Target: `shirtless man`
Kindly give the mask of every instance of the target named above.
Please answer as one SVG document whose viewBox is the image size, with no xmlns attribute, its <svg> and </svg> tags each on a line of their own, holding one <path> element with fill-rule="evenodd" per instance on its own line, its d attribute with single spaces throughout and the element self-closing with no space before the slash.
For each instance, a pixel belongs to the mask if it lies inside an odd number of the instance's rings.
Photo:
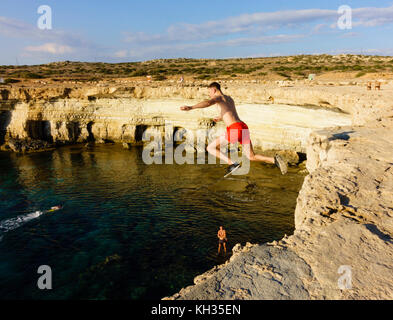
<svg viewBox="0 0 393 320">
<path fill-rule="evenodd" d="M 221 147 L 225 147 L 230 143 L 235 143 L 240 142 L 243 146 L 243 152 L 250 161 L 257 161 L 275 164 L 281 171 L 283 175 L 287 173 L 287 163 L 283 160 L 281 156 L 277 155 L 274 158 L 256 154 L 255 155 L 252 143 L 250 139 L 250 135 L 248 127 L 239 117 L 233 99 L 229 96 L 223 94 L 220 86 L 217 82 L 213 82 L 208 87 L 210 99 L 197 104 L 193 106 L 185 106 L 181 107 L 181 110 L 186 111 L 210 107 L 216 104 L 220 107 L 221 113 L 216 119 L 214 119 L 215 122 L 224 121 L 227 127 L 227 132 L 210 143 L 207 149 L 209 153 L 225 161 L 229 166 L 227 170 L 227 174 L 233 173 L 242 166 L 241 164 L 231 162 L 233 161 L 220 151 Z"/>
<path fill-rule="evenodd" d="M 223 246 L 225 255 L 226 253 L 226 240 L 227 242 L 226 232 L 223 228 L 221 225 L 217 235 L 219 240 L 218 254 L 220 254 L 221 246 L 222 244 Z"/>
</svg>

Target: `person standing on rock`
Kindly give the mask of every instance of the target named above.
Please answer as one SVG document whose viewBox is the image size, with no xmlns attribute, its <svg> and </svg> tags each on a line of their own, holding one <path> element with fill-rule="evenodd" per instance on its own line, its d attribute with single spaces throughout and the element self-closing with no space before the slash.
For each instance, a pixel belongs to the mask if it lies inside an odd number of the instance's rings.
<svg viewBox="0 0 393 320">
<path fill-rule="evenodd" d="M 217 235 L 218 239 L 219 239 L 218 254 L 220 254 L 221 249 L 221 245 L 222 245 L 224 249 L 224 253 L 226 256 L 226 245 L 227 239 L 226 230 L 223 229 L 223 225 L 222 227 L 221 225 Z"/>
<path fill-rule="evenodd" d="M 223 121 L 227 127 L 226 133 L 217 138 L 207 146 L 207 151 L 211 154 L 225 161 L 229 166 L 227 169 L 227 175 L 232 174 L 241 167 L 241 164 L 232 162 L 231 159 L 221 152 L 220 148 L 225 147 L 230 143 L 235 143 L 240 142 L 243 146 L 243 152 L 250 161 L 257 161 L 275 164 L 280 170 L 283 175 L 287 173 L 287 164 L 279 154 L 274 157 L 266 157 L 262 155 L 255 154 L 251 140 L 248 126 L 239 118 L 234 101 L 231 97 L 223 94 L 220 84 L 216 82 L 212 82 L 208 87 L 210 99 L 197 104 L 193 106 L 182 106 L 181 111 L 187 111 L 205 108 L 218 104 L 220 108 L 221 112 L 220 116 L 213 120 L 216 122 Z"/>
</svg>

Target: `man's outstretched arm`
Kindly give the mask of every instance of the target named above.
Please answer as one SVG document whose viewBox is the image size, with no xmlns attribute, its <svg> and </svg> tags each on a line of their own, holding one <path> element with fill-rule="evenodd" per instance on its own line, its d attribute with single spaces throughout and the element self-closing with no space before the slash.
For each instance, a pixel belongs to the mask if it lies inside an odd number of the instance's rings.
<svg viewBox="0 0 393 320">
<path fill-rule="evenodd" d="M 198 109 L 207 108 L 217 103 L 218 101 L 217 97 L 212 99 L 203 101 L 193 106 L 185 106 L 181 107 L 181 110 L 184 111 L 189 111 L 194 109 Z"/>
</svg>

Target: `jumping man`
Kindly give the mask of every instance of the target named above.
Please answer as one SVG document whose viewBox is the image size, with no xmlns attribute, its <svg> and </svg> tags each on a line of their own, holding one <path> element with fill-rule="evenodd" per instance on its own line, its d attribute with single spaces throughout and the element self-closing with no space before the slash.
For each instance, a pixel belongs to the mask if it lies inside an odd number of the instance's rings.
<svg viewBox="0 0 393 320">
<path fill-rule="evenodd" d="M 229 166 L 227 170 L 227 174 L 233 173 L 240 168 L 241 164 L 232 162 L 231 159 L 221 152 L 220 148 L 226 146 L 230 143 L 234 144 L 240 142 L 243 146 L 243 152 L 250 161 L 257 161 L 275 164 L 281 171 L 283 175 L 287 173 L 287 163 L 283 160 L 281 156 L 277 155 L 273 158 L 257 154 L 255 154 L 251 140 L 248 126 L 239 118 L 234 101 L 231 97 L 223 94 L 220 84 L 216 82 L 212 82 L 208 87 L 210 99 L 197 104 L 193 106 L 185 106 L 181 107 L 181 110 L 186 111 L 197 109 L 206 108 L 218 104 L 221 111 L 220 116 L 213 120 L 216 122 L 223 121 L 227 127 L 227 132 L 209 144 L 207 151 L 211 154 L 225 161 Z"/>
</svg>

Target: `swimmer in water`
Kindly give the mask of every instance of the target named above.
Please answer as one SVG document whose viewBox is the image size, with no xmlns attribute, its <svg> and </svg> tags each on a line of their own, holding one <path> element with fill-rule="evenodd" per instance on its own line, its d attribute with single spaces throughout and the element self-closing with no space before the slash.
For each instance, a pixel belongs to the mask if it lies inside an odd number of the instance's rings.
<svg viewBox="0 0 393 320">
<path fill-rule="evenodd" d="M 62 209 L 63 207 L 60 205 L 52 207 L 51 208 L 50 210 L 47 211 L 50 212 L 57 211 Z"/>
<path fill-rule="evenodd" d="M 224 249 L 224 253 L 226 256 L 226 241 L 227 243 L 226 229 L 225 231 L 221 225 L 220 228 L 218 232 L 217 236 L 219 240 L 218 254 L 220 254 L 221 249 L 221 245 L 222 245 Z"/>
</svg>

